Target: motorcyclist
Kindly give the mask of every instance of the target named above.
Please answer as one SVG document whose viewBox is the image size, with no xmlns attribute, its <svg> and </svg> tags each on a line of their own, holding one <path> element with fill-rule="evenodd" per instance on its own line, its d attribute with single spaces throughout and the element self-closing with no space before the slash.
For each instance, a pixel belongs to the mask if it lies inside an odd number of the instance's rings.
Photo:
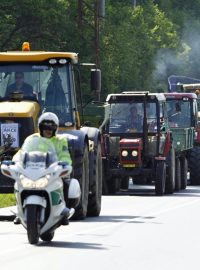
<svg viewBox="0 0 200 270">
<path fill-rule="evenodd" d="M 53 144 L 55 148 L 58 158 L 59 162 L 60 161 L 66 162 L 68 165 L 72 165 L 72 162 L 68 148 L 68 144 L 67 139 L 62 137 L 62 135 L 57 135 L 57 132 L 59 124 L 59 120 L 57 116 L 54 113 L 50 112 L 45 112 L 39 117 L 38 121 L 38 125 L 39 133 L 36 133 L 29 136 L 26 140 L 29 139 L 34 136 L 40 136 L 50 139 Z M 70 183 L 70 179 L 68 178 L 63 178 L 64 194 L 65 200 L 67 204 L 67 193 Z M 64 216 L 62 221 L 62 225 L 68 225 L 69 223 L 67 216 Z M 19 150 L 13 158 L 13 161 L 17 161 L 19 156 Z M 19 224 L 20 222 L 19 218 L 17 216 L 14 221 L 15 224 Z"/>
</svg>

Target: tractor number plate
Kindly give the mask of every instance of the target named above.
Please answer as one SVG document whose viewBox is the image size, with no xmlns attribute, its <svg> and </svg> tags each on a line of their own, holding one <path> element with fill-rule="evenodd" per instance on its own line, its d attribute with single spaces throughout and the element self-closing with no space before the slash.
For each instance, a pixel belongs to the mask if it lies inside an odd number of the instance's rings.
<svg viewBox="0 0 200 270">
<path fill-rule="evenodd" d="M 131 168 L 136 167 L 136 164 L 123 164 L 122 166 L 127 168 Z"/>
<path fill-rule="evenodd" d="M 19 127 L 18 123 L 3 123 L 0 125 L 1 127 L 1 145 L 5 145 L 5 144 L 10 142 L 11 144 L 12 142 L 11 147 L 18 148 L 19 146 Z"/>
</svg>

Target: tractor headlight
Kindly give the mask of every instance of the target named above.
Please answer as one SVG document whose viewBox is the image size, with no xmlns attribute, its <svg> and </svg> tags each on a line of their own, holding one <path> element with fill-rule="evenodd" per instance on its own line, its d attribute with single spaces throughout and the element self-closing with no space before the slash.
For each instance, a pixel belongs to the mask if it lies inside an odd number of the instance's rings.
<svg viewBox="0 0 200 270">
<path fill-rule="evenodd" d="M 127 157 L 128 155 L 128 151 L 127 150 L 123 150 L 121 153 L 121 154 L 123 157 Z"/>
<path fill-rule="evenodd" d="M 51 59 L 50 58 L 49 63 L 53 65 L 57 63 L 57 60 L 55 59 Z"/>
<path fill-rule="evenodd" d="M 20 177 L 22 187 L 25 188 L 34 189 L 38 189 L 45 188 L 47 186 L 48 182 L 48 177 L 46 176 L 34 181 L 28 178 L 23 176 L 22 174 Z"/>
<path fill-rule="evenodd" d="M 138 156 L 138 151 L 134 150 L 132 152 L 132 156 L 134 157 Z"/>
</svg>

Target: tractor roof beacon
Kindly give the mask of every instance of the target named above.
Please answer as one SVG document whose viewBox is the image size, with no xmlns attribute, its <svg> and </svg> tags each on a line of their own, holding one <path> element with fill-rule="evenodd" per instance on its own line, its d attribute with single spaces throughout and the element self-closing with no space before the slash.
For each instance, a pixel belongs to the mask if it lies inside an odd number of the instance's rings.
<svg viewBox="0 0 200 270">
<path fill-rule="evenodd" d="M 101 208 L 102 165 L 101 160 L 100 134 L 99 129 L 91 127 L 81 127 L 81 123 L 78 110 L 82 106 L 80 95 L 80 78 L 79 74 L 81 65 L 78 61 L 78 54 L 70 52 L 61 52 L 31 51 L 29 43 L 25 42 L 22 47 L 22 51 L 4 52 L 0 52 L 0 111 L 1 133 L 1 146 L 4 146 L 8 133 L 14 139 L 10 149 L 0 159 L 10 159 L 21 146 L 25 138 L 29 135 L 37 131 L 37 121 L 39 116 L 44 112 L 53 112 L 58 116 L 60 125 L 58 135 L 68 139 L 69 147 L 73 162 L 73 176 L 79 180 L 82 191 L 82 198 L 79 205 L 76 210 L 76 218 L 83 218 L 87 215 L 98 216 Z M 91 71 L 91 90 L 100 92 L 101 78 L 101 71 L 95 67 Z M 13 181 L 0 174 L 0 193 L 6 193 L 13 192 Z M 19 91 L 17 79 L 21 81 L 20 76 L 25 80 L 23 86 Z"/>
<path fill-rule="evenodd" d="M 163 93 L 135 92 L 124 92 L 120 94 L 111 94 L 107 96 L 105 111 L 105 118 L 100 128 L 102 133 L 102 146 L 104 182 L 103 183 L 103 192 L 112 194 L 117 192 L 121 188 L 128 188 L 129 177 L 132 177 L 134 183 L 155 182 L 155 194 L 162 195 L 165 193 L 173 193 L 175 184 L 174 176 L 170 171 L 174 163 L 173 146 L 171 140 L 171 133 L 168 124 L 166 105 L 166 99 Z M 134 108 L 137 112 L 137 116 L 131 117 L 130 111 Z M 138 119 L 138 124 L 134 123 L 133 119 Z"/>
</svg>

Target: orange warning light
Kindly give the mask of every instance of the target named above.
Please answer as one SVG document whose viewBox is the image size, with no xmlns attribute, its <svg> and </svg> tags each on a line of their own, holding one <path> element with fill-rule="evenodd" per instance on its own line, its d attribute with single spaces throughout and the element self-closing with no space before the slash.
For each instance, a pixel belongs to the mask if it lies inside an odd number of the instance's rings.
<svg viewBox="0 0 200 270">
<path fill-rule="evenodd" d="M 22 47 L 22 51 L 30 51 L 30 46 L 29 42 L 23 42 Z"/>
</svg>

